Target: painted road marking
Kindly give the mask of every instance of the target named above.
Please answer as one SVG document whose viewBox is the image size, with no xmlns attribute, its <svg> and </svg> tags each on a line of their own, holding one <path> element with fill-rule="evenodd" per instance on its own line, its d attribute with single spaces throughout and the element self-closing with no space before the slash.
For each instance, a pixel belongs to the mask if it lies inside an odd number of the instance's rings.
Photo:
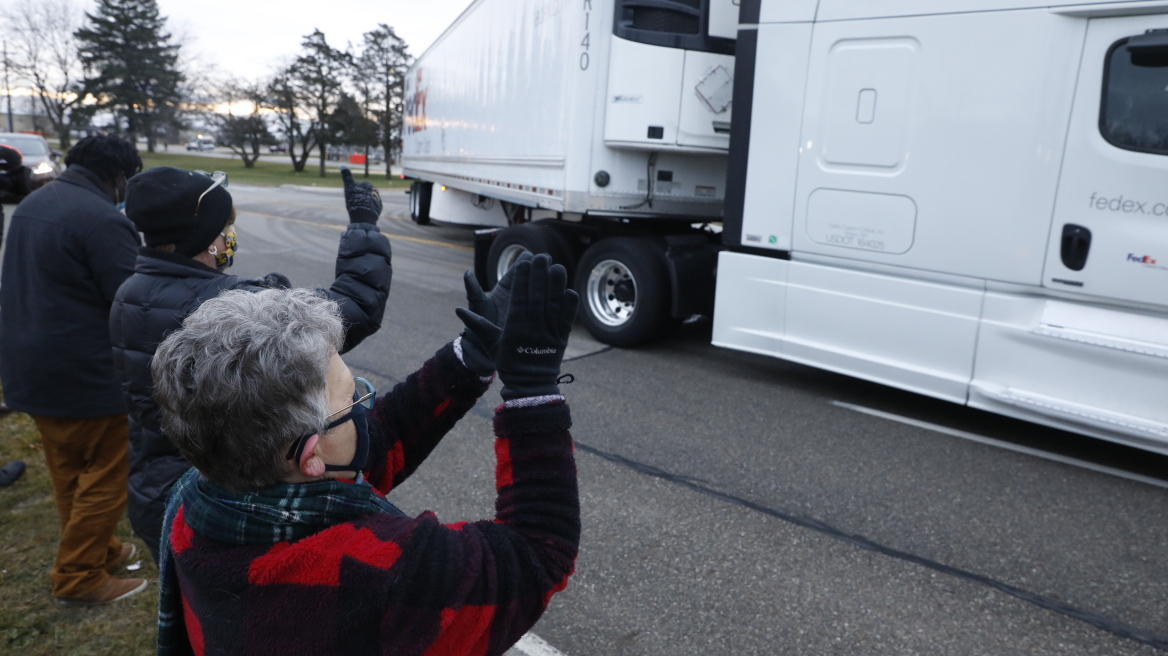
<svg viewBox="0 0 1168 656">
<path fill-rule="evenodd" d="M 565 656 L 564 654 L 533 633 L 528 633 L 521 637 L 514 647 L 516 649 L 528 656 Z"/>
<path fill-rule="evenodd" d="M 1000 448 L 1106 474 L 1163 488 L 1168 488 L 1168 481 L 1145 476 L 1085 461 L 1007 442 L 944 426 L 897 415 L 837 400 L 830 402 L 836 406 L 877 417 L 937 432 L 983 444 Z"/>
<path fill-rule="evenodd" d="M 268 214 L 247 210 L 238 210 L 242 213 L 254 215 L 262 217 L 286 221 L 312 226 L 334 229 L 344 231 L 348 226 L 315 222 L 294 218 Z M 402 240 L 460 250 L 474 251 L 473 247 L 464 246 L 420 238 L 406 236 L 382 232 L 386 237 L 392 240 Z"/>
</svg>

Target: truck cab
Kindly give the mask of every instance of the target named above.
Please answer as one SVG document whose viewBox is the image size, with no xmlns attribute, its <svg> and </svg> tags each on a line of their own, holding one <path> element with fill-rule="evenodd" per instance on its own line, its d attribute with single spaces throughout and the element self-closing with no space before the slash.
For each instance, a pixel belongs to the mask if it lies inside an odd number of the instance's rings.
<svg viewBox="0 0 1168 656">
<path fill-rule="evenodd" d="M 742 11 L 728 197 L 718 275 L 714 344 L 788 359 L 1015 417 L 1168 453 L 1168 325 L 1168 272 L 1157 253 L 1168 250 L 1168 204 L 1160 203 L 1168 166 L 1168 123 L 1163 118 L 1168 71 L 1168 3 L 980 1 L 925 3 L 908 0 L 788 2 L 746 0 Z"/>
</svg>

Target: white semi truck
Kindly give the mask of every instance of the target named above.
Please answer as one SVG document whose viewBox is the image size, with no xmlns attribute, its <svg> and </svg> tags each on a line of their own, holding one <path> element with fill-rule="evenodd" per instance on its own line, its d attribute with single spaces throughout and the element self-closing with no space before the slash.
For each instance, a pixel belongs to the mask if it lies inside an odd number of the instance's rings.
<svg viewBox="0 0 1168 656">
<path fill-rule="evenodd" d="M 713 310 L 715 345 L 779 357 L 987 410 L 1166 454 L 1168 445 L 1168 0 L 1095 2 L 1064 0 L 740 0 L 625 0 L 556 2 L 478 0 L 414 66 L 405 170 L 418 180 L 411 195 L 414 218 L 497 227 L 480 233 L 475 266 L 490 281 L 524 249 L 546 251 L 574 271 L 585 325 L 602 341 L 624 346 L 648 339 L 670 321 Z"/>
</svg>

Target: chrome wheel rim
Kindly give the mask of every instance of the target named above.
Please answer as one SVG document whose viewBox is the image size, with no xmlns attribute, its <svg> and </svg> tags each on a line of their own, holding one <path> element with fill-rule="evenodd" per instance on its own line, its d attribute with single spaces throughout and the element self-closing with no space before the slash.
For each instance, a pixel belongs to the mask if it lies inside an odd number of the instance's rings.
<svg viewBox="0 0 1168 656">
<path fill-rule="evenodd" d="M 501 253 L 497 264 L 496 277 L 496 281 L 501 280 L 507 272 L 524 252 L 529 252 L 528 249 L 518 244 L 512 244 L 505 247 Z"/>
<path fill-rule="evenodd" d="M 630 321 L 636 307 L 636 281 L 631 272 L 622 262 L 614 260 L 604 260 L 593 267 L 589 275 L 587 286 L 588 303 L 592 314 L 600 323 L 612 327 L 619 327 Z"/>
</svg>

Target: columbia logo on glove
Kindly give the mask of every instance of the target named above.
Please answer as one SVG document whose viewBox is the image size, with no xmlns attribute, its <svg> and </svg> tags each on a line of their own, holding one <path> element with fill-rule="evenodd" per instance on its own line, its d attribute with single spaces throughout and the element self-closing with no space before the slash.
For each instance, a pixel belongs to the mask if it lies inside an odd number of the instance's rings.
<svg viewBox="0 0 1168 656">
<path fill-rule="evenodd" d="M 521 354 L 534 355 L 556 354 L 559 350 L 555 348 L 520 347 L 517 348 L 517 352 Z"/>
</svg>

